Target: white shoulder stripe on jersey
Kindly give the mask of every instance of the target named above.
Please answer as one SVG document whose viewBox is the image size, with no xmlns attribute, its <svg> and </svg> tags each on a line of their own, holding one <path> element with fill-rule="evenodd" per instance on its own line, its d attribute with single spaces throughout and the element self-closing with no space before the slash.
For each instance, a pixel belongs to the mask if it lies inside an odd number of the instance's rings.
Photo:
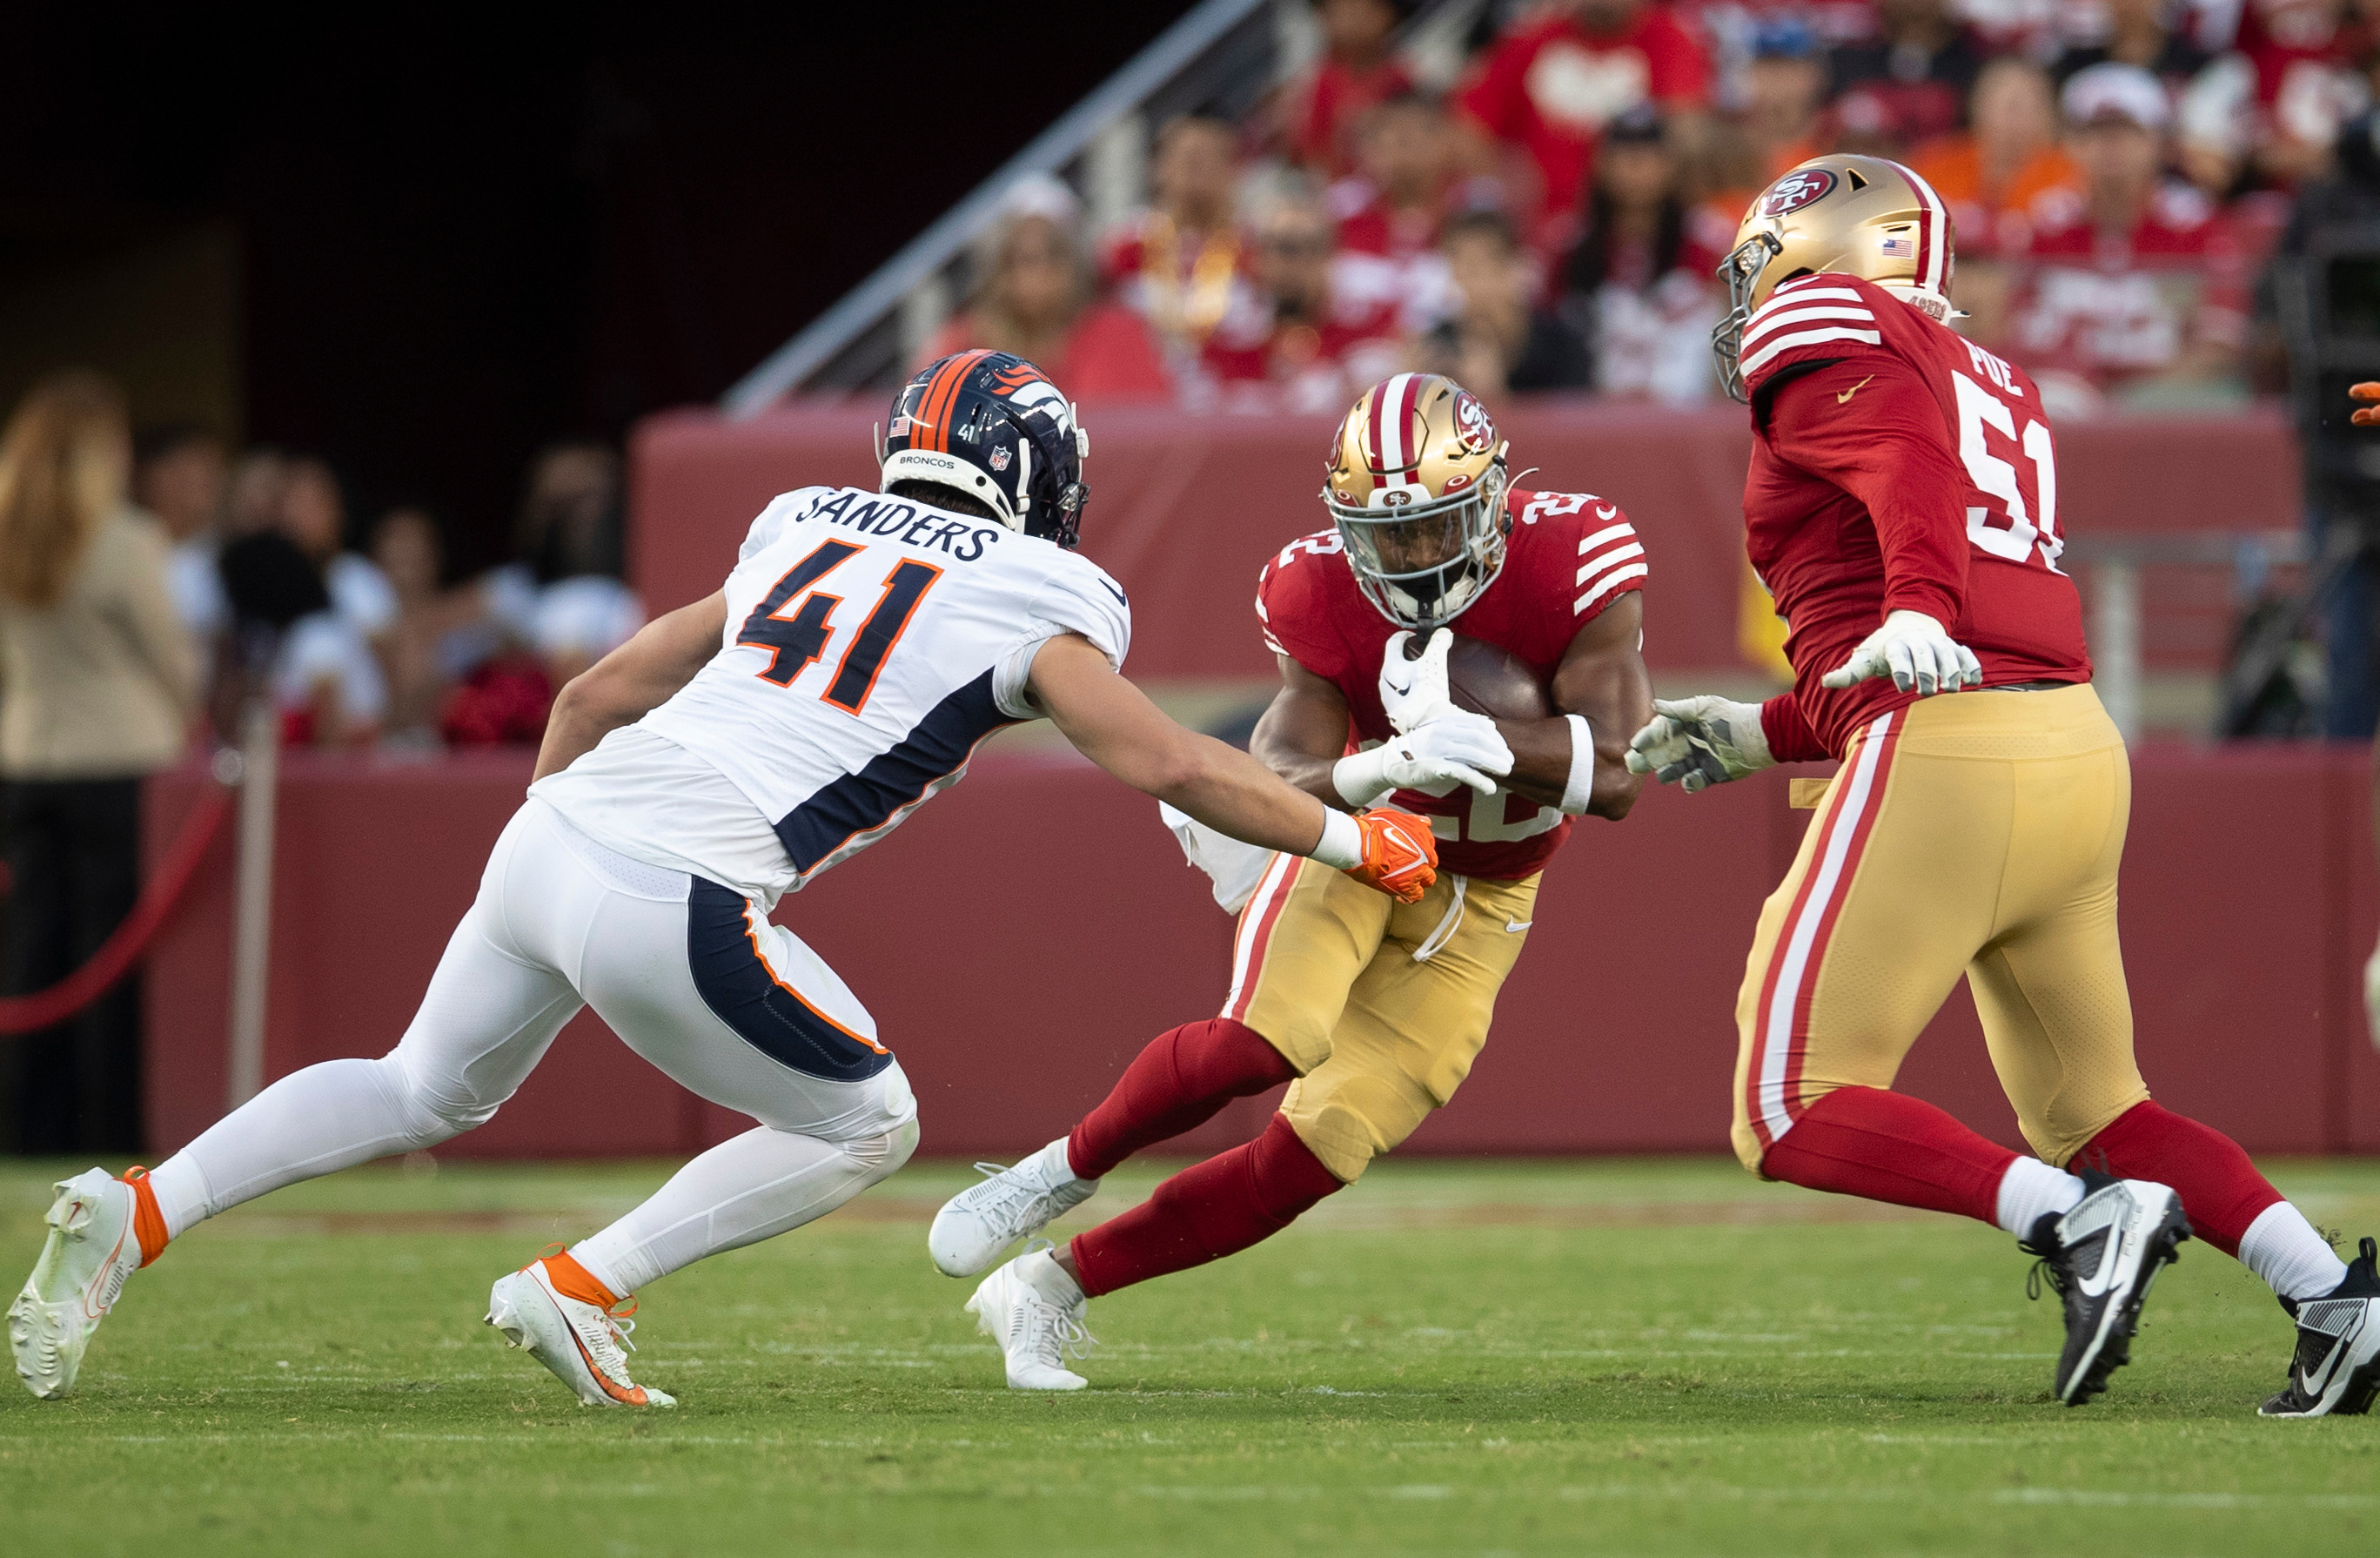
<svg viewBox="0 0 2380 1558">
<path fill-rule="evenodd" d="M 1827 320 L 1872 321 L 1876 317 L 1870 309 L 1858 306 L 1824 304 L 1779 314 L 1755 322 L 1746 329 L 1743 345 L 1749 347 L 1765 335 L 1778 329 L 1796 324 Z"/>
<path fill-rule="evenodd" d="M 1629 523 L 1622 521 L 1593 533 L 1582 539 L 1578 547 L 1579 554 L 1584 555 L 1611 541 L 1625 536 L 1632 536 L 1635 533 Z"/>
<path fill-rule="evenodd" d="M 1573 615 L 1581 615 L 1608 594 L 1631 578 L 1646 578 L 1649 574 L 1649 566 L 1639 563 L 1627 566 L 1607 574 L 1594 588 L 1577 599 L 1573 610 Z"/>
<path fill-rule="evenodd" d="M 1747 375 L 1755 372 L 1783 352 L 1798 347 L 1835 340 L 1849 340 L 1874 346 L 1881 344 L 1880 334 L 1873 330 L 1863 330 L 1838 326 L 1803 331 L 1774 341 L 1743 361 L 1742 371 Z"/>
<path fill-rule="evenodd" d="M 1835 301 L 1865 304 L 1867 300 L 1856 290 L 1845 287 L 1822 287 L 1806 289 L 1788 295 L 1780 288 L 1753 314 L 1755 323 L 1765 316 L 1821 301 Z"/>
<path fill-rule="evenodd" d="M 1632 543 L 1612 549 L 1590 559 L 1579 568 L 1574 583 L 1583 587 L 1594 577 L 1629 559 L 1645 556 L 1645 547 L 1640 543 Z"/>
</svg>

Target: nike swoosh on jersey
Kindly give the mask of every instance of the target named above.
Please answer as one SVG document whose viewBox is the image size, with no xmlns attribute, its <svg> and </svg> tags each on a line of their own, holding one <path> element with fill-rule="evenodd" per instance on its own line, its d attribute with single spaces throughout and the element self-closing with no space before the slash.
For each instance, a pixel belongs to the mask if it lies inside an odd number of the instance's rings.
<svg viewBox="0 0 2380 1558">
<path fill-rule="evenodd" d="M 1534 920 L 1514 920 L 1508 918 L 1505 929 L 1508 933 L 1517 933 L 1527 931 L 1533 926 Z"/>
<path fill-rule="evenodd" d="M 1129 606 L 1129 602 L 1125 592 L 1111 580 L 1102 576 L 1099 582 L 1123 604 Z"/>
<path fill-rule="evenodd" d="M 1875 374 L 1870 374 L 1856 384 L 1838 395 L 1838 404 L 1846 404 L 1852 398 L 1874 378 Z"/>
</svg>

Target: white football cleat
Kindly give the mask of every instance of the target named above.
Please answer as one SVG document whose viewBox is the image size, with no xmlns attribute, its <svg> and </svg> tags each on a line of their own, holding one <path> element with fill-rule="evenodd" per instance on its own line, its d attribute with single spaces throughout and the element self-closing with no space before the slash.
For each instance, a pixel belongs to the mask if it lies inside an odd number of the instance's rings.
<svg viewBox="0 0 2380 1558">
<path fill-rule="evenodd" d="M 674 1397 L 658 1390 L 638 1386 L 629 1379 L 625 1354 L 634 1349 L 627 1334 L 634 1330 L 634 1320 L 557 1291 L 541 1260 L 495 1281 L 485 1323 L 499 1329 L 508 1346 L 524 1348 L 571 1388 L 584 1406 L 674 1406 Z"/>
<path fill-rule="evenodd" d="M 1002 1348 L 1008 1387 L 1022 1390 L 1069 1391 L 1084 1388 L 1089 1382 L 1065 1366 L 1067 1356 L 1082 1357 L 1096 1341 L 1083 1324 L 1087 1303 L 1078 1285 L 1057 1264 L 1045 1243 L 1001 1267 L 984 1280 L 964 1308 L 977 1317 L 978 1329 Z"/>
<path fill-rule="evenodd" d="M 9 1341 L 19 1378 L 36 1397 L 51 1400 L 71 1391 L 91 1336 L 116 1301 L 128 1277 L 141 1265 L 141 1248 L 134 1228 L 136 1199 L 132 1187 L 96 1167 L 55 1186 L 59 1194 L 46 1215 L 49 1232 L 37 1264 L 7 1313 Z"/>
<path fill-rule="evenodd" d="M 1003 1249 L 1020 1238 L 1028 1238 L 1097 1191 L 1100 1180 L 1076 1177 L 1068 1160 L 1066 1138 L 1060 1138 L 1010 1168 L 978 1162 L 977 1169 L 990 1177 L 947 1201 L 932 1220 L 928 1237 L 929 1255 L 940 1271 L 954 1278 L 978 1275 L 991 1266 Z"/>
</svg>

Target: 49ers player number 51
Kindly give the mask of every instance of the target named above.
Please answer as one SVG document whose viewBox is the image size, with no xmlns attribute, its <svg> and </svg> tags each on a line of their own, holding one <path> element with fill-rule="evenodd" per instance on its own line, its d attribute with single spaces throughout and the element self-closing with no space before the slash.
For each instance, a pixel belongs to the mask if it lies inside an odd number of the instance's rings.
<svg viewBox="0 0 2380 1558">
<path fill-rule="evenodd" d="M 1747 551 L 1788 625 L 1794 688 L 1756 707 L 1709 696 L 1666 703 L 1632 741 L 1633 767 L 1694 790 L 1789 760 L 1841 760 L 1788 875 L 1764 906 L 1739 992 L 1733 1142 L 1744 1163 L 1767 1178 L 1973 1216 L 2016 1234 L 2064 1300 L 2067 1338 L 2054 1380 L 2059 1400 L 2080 1406 L 2125 1361 L 2148 1284 L 2192 1232 L 2250 1265 L 2300 1321 L 2289 1386 L 2263 1407 L 2277 1417 L 2365 1411 L 2380 1386 L 2380 1279 L 2368 1254 L 2350 1270 L 2226 1137 L 2155 1104 L 2137 1067 L 2117 931 L 2116 888 L 2131 799 L 2125 746 L 2094 693 L 2076 590 L 2059 564 L 2066 542 L 2052 427 L 2028 375 L 1949 330 L 1954 233 L 1939 197 L 1912 170 L 1880 158 L 1830 154 L 1791 170 L 1752 205 L 1722 270 L 1732 309 L 1714 337 L 1723 382 L 1750 405 L 1755 436 L 1744 497 Z M 1992 1144 L 1933 1105 L 1890 1091 L 1901 1058 L 1962 975 L 2032 1157 Z"/>
</svg>

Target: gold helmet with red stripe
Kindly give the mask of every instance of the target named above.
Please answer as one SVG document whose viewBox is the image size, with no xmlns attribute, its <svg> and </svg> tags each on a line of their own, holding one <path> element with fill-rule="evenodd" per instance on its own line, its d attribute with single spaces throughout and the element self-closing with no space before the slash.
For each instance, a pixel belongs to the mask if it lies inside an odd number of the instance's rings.
<svg viewBox="0 0 2380 1558">
<path fill-rule="evenodd" d="M 1424 632 L 1452 620 L 1485 590 L 1503 566 L 1508 534 L 1506 448 L 1481 402 L 1443 374 L 1398 373 L 1366 391 L 1340 424 L 1329 453 L 1323 499 L 1333 517 L 1360 589 L 1381 613 L 1405 627 Z"/>
<path fill-rule="evenodd" d="M 1919 175 L 1897 162 L 1875 156 L 1837 153 L 1808 159 L 1782 176 L 1755 200 L 1739 226 L 1734 249 L 1717 272 L 1730 292 L 1730 312 L 1712 334 L 1721 383 L 1732 399 L 1746 399 L 1741 357 L 1743 333 L 1752 317 L 1778 286 L 1801 274 L 1826 273 L 1857 276 L 1882 286 L 1939 322 L 1948 323 L 1955 236 L 1948 206 Z"/>
</svg>

